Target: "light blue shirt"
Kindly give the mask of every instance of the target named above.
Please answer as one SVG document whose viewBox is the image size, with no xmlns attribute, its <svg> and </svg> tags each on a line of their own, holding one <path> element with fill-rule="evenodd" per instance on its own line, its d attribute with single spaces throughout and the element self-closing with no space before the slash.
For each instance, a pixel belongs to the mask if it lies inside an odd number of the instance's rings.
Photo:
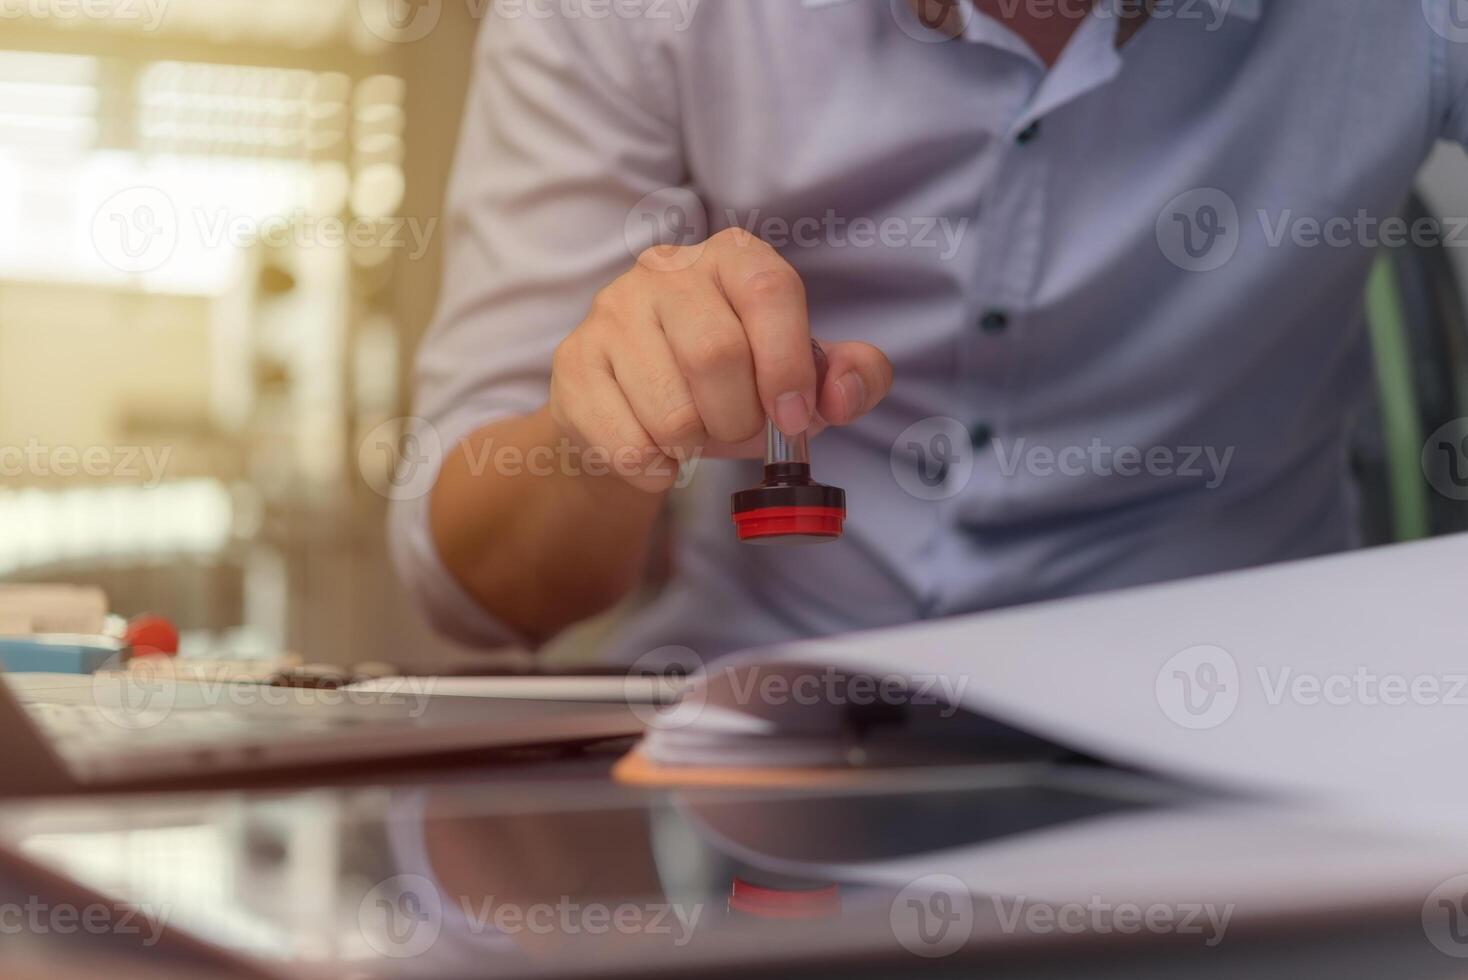
<svg viewBox="0 0 1468 980">
<path fill-rule="evenodd" d="M 848 490 L 850 518 L 843 541 L 800 551 L 739 546 L 729 520 L 729 493 L 759 481 L 758 464 L 703 462 L 691 487 L 677 492 L 676 580 L 620 633 L 611 656 L 629 661 L 664 645 L 688 646 L 704 658 L 771 641 L 881 626 L 1348 549 L 1357 517 L 1346 469 L 1346 440 L 1372 375 L 1360 301 L 1375 245 L 1437 140 L 1468 138 L 1468 0 L 1164 0 L 1156 16 L 1119 51 L 1111 5 L 1097 7 L 1050 71 L 1002 24 L 970 11 L 962 39 L 946 40 L 920 25 L 904 0 L 639 0 L 595 7 L 631 16 L 568 17 L 553 5 L 497 5 L 484 25 L 452 197 L 445 299 L 418 359 L 416 411 L 443 452 L 489 421 L 543 404 L 553 348 L 583 317 L 595 290 L 622 273 L 653 238 L 742 224 L 772 240 L 806 280 L 816 336 L 878 344 L 897 367 L 893 395 L 864 421 L 814 441 L 815 477 Z M 511 639 L 441 567 L 426 528 L 426 481 L 408 480 L 393 515 L 393 548 L 405 579 L 443 630 L 491 646 Z"/>
</svg>

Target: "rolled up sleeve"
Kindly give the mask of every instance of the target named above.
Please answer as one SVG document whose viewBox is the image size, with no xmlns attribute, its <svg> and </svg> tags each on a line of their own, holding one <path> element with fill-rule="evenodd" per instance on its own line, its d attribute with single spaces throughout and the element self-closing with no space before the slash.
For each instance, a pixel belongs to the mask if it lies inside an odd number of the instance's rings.
<svg viewBox="0 0 1468 980">
<path fill-rule="evenodd" d="M 596 291 L 629 268 L 638 252 L 661 234 L 635 218 L 648 195 L 689 195 L 670 83 L 659 78 L 658 24 L 635 14 L 640 4 L 613 4 L 623 16 L 577 16 L 563 4 L 556 15 L 530 14 L 528 5 L 492 5 L 480 30 L 473 81 L 445 209 L 445 273 L 439 309 L 416 358 L 414 415 L 436 449 L 432 474 L 465 437 L 497 419 L 534 412 L 547 398 L 552 355 L 557 345 L 582 319 Z M 426 492 L 393 502 L 389 526 L 390 548 L 400 576 L 437 629 L 455 639 L 485 647 L 512 645 L 518 640 L 477 603 L 442 564 L 429 531 L 429 498 Z"/>
</svg>

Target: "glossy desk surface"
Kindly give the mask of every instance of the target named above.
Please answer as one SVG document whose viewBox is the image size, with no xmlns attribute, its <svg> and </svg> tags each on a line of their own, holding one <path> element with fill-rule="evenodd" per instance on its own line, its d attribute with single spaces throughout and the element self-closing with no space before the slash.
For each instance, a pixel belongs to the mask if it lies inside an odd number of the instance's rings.
<svg viewBox="0 0 1468 980">
<path fill-rule="evenodd" d="M 433 778 L 321 788 L 20 802 L 0 807 L 0 847 L 207 943 L 286 975 L 415 976 L 739 974 L 778 967 L 818 976 L 1070 972 L 1083 962 L 1087 974 L 1285 974 L 1328 969 L 1337 975 L 1447 976 L 1465 962 L 1445 953 L 1423 914 L 1428 885 L 1452 870 L 1451 856 L 1391 884 L 1307 889 L 1296 874 L 1284 896 L 1261 880 L 1275 858 L 1255 851 L 1251 836 L 1210 840 L 1210 828 L 1255 825 L 1273 842 L 1271 804 L 1225 799 L 1091 767 L 1027 765 L 939 769 L 875 777 L 856 787 L 803 791 L 628 788 L 606 778 L 612 755 L 593 755 Z M 1294 849 L 1319 847 L 1317 868 L 1349 867 L 1352 855 L 1403 846 L 1404 863 L 1423 860 L 1421 849 L 1291 814 L 1278 837 Z M 1117 829 L 1182 826 L 1182 836 L 1145 833 L 1117 846 Z M 997 864 L 994 891 L 981 886 L 985 857 L 1002 851 L 1014 858 Z M 1015 862 L 1033 867 L 1035 890 L 1015 887 Z M 1098 832 L 1090 859 L 1074 844 Z M 1214 881 L 1209 870 L 1221 862 L 1234 868 Z M 1199 829 L 1191 854 L 1187 827 Z"/>
</svg>

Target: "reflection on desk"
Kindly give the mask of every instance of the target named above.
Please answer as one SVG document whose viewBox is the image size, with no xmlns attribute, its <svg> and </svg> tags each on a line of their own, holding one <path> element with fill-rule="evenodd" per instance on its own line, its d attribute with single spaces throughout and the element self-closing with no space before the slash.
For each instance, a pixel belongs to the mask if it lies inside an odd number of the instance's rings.
<svg viewBox="0 0 1468 980">
<path fill-rule="evenodd" d="M 804 792 L 636 789 L 612 785 L 583 760 L 493 782 L 197 797 L 137 798 L 0 811 L 0 843 L 110 896 L 163 912 L 170 926 L 267 963 L 389 976 L 642 975 L 655 967 L 693 972 L 784 963 L 823 964 L 846 975 L 900 974 L 920 963 L 952 971 L 1071 949 L 1101 972 L 1107 957 L 1254 956 L 1259 934 L 1306 922 L 1339 951 L 1369 935 L 1372 922 L 1406 938 L 1394 950 L 1409 963 L 1445 964 L 1416 919 L 1429 892 L 1454 870 L 1449 850 L 1419 841 L 1384 838 L 1313 813 L 1255 801 L 1211 797 L 1139 776 L 1084 766 L 1011 765 L 876 776 L 869 785 Z"/>
</svg>

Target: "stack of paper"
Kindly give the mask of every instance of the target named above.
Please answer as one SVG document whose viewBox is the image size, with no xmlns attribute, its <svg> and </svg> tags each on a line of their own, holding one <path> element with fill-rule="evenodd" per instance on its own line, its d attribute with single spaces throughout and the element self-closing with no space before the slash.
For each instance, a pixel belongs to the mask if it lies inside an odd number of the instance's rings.
<svg viewBox="0 0 1468 980">
<path fill-rule="evenodd" d="M 759 651 L 719 664 L 700 677 L 680 709 L 655 723 L 642 751 L 660 765 L 836 763 L 853 745 L 841 733 L 850 719 L 855 688 L 823 681 L 813 699 L 794 695 L 791 676 L 866 677 L 878 684 L 904 682 L 908 701 L 916 691 L 939 703 L 908 709 L 928 737 L 939 731 L 944 703 L 968 713 L 962 725 L 954 717 L 950 745 L 982 751 L 986 737 L 1020 731 L 1096 757 L 1193 782 L 1371 812 L 1390 822 L 1456 827 L 1468 802 L 1468 777 L 1461 764 L 1468 726 L 1468 535 Z M 834 690 L 840 703 L 819 703 Z"/>
</svg>

